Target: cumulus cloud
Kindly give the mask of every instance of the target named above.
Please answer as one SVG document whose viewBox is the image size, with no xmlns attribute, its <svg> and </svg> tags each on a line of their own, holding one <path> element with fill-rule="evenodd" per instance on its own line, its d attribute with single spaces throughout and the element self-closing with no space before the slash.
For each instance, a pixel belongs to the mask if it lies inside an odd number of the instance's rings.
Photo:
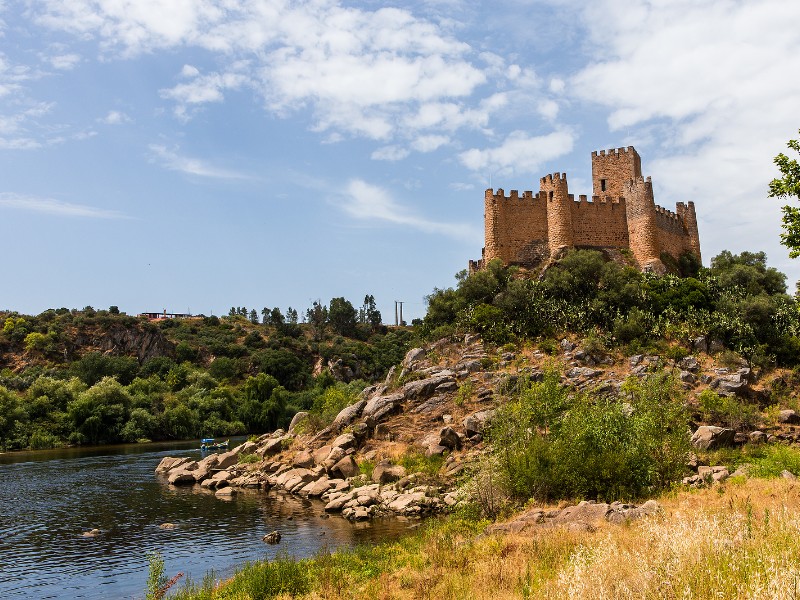
<svg viewBox="0 0 800 600">
<path fill-rule="evenodd" d="M 409 127 L 453 131 L 461 127 L 484 128 L 492 111 L 500 109 L 499 96 L 483 103 L 474 95 L 488 83 L 488 76 L 511 80 L 525 79 L 527 73 L 517 65 L 506 65 L 500 56 L 478 53 L 450 33 L 443 18 L 436 21 L 414 16 L 410 11 L 397 8 L 361 9 L 343 6 L 337 0 L 308 0 L 289 3 L 282 0 L 255 0 L 222 6 L 213 0 L 178 0 L 166 3 L 155 0 L 42 0 L 31 7 L 35 21 L 49 28 L 68 31 L 82 37 L 98 39 L 105 54 L 131 56 L 166 48 L 193 47 L 224 54 L 227 62 L 237 63 L 240 67 L 202 76 L 194 65 L 185 65 L 179 75 L 186 80 L 161 91 L 162 97 L 175 102 L 175 115 L 186 120 L 204 103 L 223 101 L 226 91 L 248 85 L 263 97 L 267 109 L 281 116 L 306 107 L 313 111 L 312 129 L 330 135 L 341 133 L 385 142 L 396 136 L 403 138 Z"/>
<path fill-rule="evenodd" d="M 126 215 L 117 211 L 103 209 L 86 205 L 70 203 L 54 199 L 28 196 L 5 192 L 0 192 L 0 208 L 7 209 L 14 209 L 34 212 L 57 216 L 108 219 L 128 219 Z"/>
<path fill-rule="evenodd" d="M 70 70 L 76 66 L 81 60 L 81 58 L 78 54 L 70 53 L 68 54 L 58 55 L 49 57 L 49 62 L 55 69 L 62 70 Z"/>
<path fill-rule="evenodd" d="M 107 115 L 99 120 L 101 122 L 108 125 L 117 125 L 130 122 L 131 120 L 129 116 L 123 112 L 112 110 L 107 113 Z"/>
<path fill-rule="evenodd" d="M 247 175 L 235 171 L 213 166 L 200 159 L 183 156 L 178 154 L 176 150 L 168 149 L 166 146 L 158 144 L 151 144 L 149 148 L 152 154 L 151 160 L 159 164 L 167 169 L 176 171 L 191 175 L 207 178 L 228 179 L 248 179 Z"/>
<path fill-rule="evenodd" d="M 461 153 L 459 157 L 462 164 L 473 171 L 487 171 L 491 173 L 507 174 L 536 172 L 546 161 L 565 155 L 572 151 L 575 137 L 569 130 L 559 130 L 546 135 L 538 136 L 531 136 L 523 131 L 514 131 L 498 146 L 493 148 L 481 149 L 474 148 Z"/>
<path fill-rule="evenodd" d="M 347 185 L 344 191 L 344 202 L 340 205 L 346 212 L 355 218 L 366 221 L 383 222 L 410 227 L 428 233 L 435 233 L 470 241 L 480 240 L 480 232 L 465 224 L 440 222 L 427 219 L 416 214 L 414 210 L 395 201 L 389 191 L 379 186 L 370 184 L 360 179 L 353 179 Z"/>
<path fill-rule="evenodd" d="M 371 153 L 371 157 L 373 160 L 396 161 L 406 158 L 410 153 L 408 150 L 402 147 L 394 145 L 380 147 Z"/>
</svg>

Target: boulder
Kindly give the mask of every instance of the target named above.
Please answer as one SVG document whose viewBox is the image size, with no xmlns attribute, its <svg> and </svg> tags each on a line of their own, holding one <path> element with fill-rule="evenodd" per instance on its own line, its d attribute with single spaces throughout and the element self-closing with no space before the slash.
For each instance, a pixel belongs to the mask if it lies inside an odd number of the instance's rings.
<svg viewBox="0 0 800 600">
<path fill-rule="evenodd" d="M 309 413 L 305 411 L 298 411 L 293 417 L 290 423 L 288 430 L 289 433 L 295 433 L 296 427 L 304 421 L 308 417 Z"/>
<path fill-rule="evenodd" d="M 272 531 L 261 538 L 265 542 L 273 545 L 279 543 L 282 537 L 281 533 L 277 531 Z"/>
<path fill-rule="evenodd" d="M 795 424 L 800 423 L 800 415 L 797 414 L 797 412 L 791 409 L 780 410 L 778 417 L 778 422 L 785 424 Z"/>
<path fill-rule="evenodd" d="M 491 408 L 473 413 L 464 418 L 463 424 L 467 437 L 471 437 L 477 434 L 483 434 L 495 413 Z"/>
<path fill-rule="evenodd" d="M 363 399 L 341 410 L 334 419 L 331 425 L 331 429 L 334 431 L 339 431 L 356 420 L 360 415 L 367 403 L 367 399 Z"/>
<path fill-rule="evenodd" d="M 405 384 L 401 389 L 401 393 L 404 398 L 412 400 L 421 400 L 431 396 L 440 385 L 451 382 L 456 382 L 452 374 L 439 374 L 425 379 L 412 381 Z"/>
<path fill-rule="evenodd" d="M 284 472 L 275 478 L 275 485 L 284 489 L 289 490 L 301 483 L 306 484 L 316 479 L 316 477 L 314 473 L 308 469 L 302 468 L 295 468 Z"/>
<path fill-rule="evenodd" d="M 283 436 L 280 437 L 272 438 L 266 441 L 262 447 L 258 450 L 259 454 L 263 457 L 279 454 L 283 450 L 284 442 L 290 438 Z"/>
<path fill-rule="evenodd" d="M 327 459 L 331 452 L 332 448 L 330 445 L 325 445 L 313 451 L 312 455 L 315 464 L 321 464 Z"/>
<path fill-rule="evenodd" d="M 304 451 L 297 452 L 293 458 L 292 463 L 293 467 L 307 468 L 311 468 L 314 464 L 314 459 L 311 453 L 307 451 L 303 450 Z"/>
<path fill-rule="evenodd" d="M 382 461 L 374 467 L 372 474 L 372 480 L 377 483 L 384 484 L 395 482 L 406 476 L 406 469 L 401 465 L 393 465 L 388 461 Z"/>
<path fill-rule="evenodd" d="M 155 473 L 161 475 L 165 475 L 171 470 L 188 463 L 193 462 L 191 458 L 185 457 L 165 457 L 160 462 L 156 468 Z"/>
<path fill-rule="evenodd" d="M 212 469 L 216 468 L 218 463 L 219 455 L 215 453 L 207 456 L 200 461 L 199 461 L 196 469 L 192 471 L 194 477 L 196 482 L 200 482 L 202 481 L 211 475 Z"/>
<path fill-rule="evenodd" d="M 422 348 L 411 348 L 406 354 L 402 362 L 402 366 L 406 368 L 410 368 L 416 362 L 423 359 L 426 355 L 426 351 Z"/>
<path fill-rule="evenodd" d="M 339 448 L 345 451 L 351 448 L 356 448 L 356 440 L 355 436 L 349 433 L 346 433 L 339 436 L 332 442 L 331 446 L 334 448 Z"/>
<path fill-rule="evenodd" d="M 439 432 L 439 440 L 438 444 L 450 450 L 458 450 L 461 446 L 461 441 L 457 432 L 451 427 L 447 426 L 442 428 Z"/>
<path fill-rule="evenodd" d="M 216 490 L 215 495 L 218 498 L 224 498 L 229 499 L 237 493 L 237 489 L 230 486 L 225 486 L 227 487 L 220 488 Z"/>
<path fill-rule="evenodd" d="M 193 470 L 189 470 L 184 467 L 180 467 L 171 471 L 168 476 L 168 483 L 175 485 L 189 485 L 194 484 L 196 481 Z"/>
<path fill-rule="evenodd" d="M 686 356 L 678 362 L 679 368 L 685 371 L 688 371 L 692 373 L 697 373 L 700 367 L 699 363 L 694 356 Z"/>
<path fill-rule="evenodd" d="M 373 427 L 388 416 L 396 412 L 400 409 L 403 398 L 403 394 L 392 394 L 384 396 L 375 396 L 366 403 L 361 416 L 369 427 Z"/>
<path fill-rule="evenodd" d="M 174 523 L 166 522 L 159 525 L 159 529 L 166 530 L 173 530 L 177 527 Z"/>
<path fill-rule="evenodd" d="M 766 443 L 768 436 L 764 431 L 756 430 L 749 433 L 748 438 L 751 443 Z"/>
<path fill-rule="evenodd" d="M 349 454 L 334 464 L 330 471 L 334 475 L 339 475 L 345 479 L 357 476 L 360 474 L 360 470 L 356 462 Z"/>
<path fill-rule="evenodd" d="M 691 442 L 694 447 L 703 450 L 707 450 L 732 445 L 735 437 L 735 432 L 733 429 L 714 426 L 701 426 L 692 434 Z"/>
</svg>

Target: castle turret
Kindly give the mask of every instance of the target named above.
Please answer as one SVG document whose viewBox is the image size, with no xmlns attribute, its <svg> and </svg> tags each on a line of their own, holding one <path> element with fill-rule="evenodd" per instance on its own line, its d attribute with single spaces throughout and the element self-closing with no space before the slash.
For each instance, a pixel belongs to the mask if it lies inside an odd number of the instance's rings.
<svg viewBox="0 0 800 600">
<path fill-rule="evenodd" d="M 497 237 L 498 217 L 498 207 L 494 192 L 491 188 L 485 191 L 484 209 L 485 245 L 483 250 L 482 259 L 484 265 L 496 258 L 500 258 L 507 260 L 505 257 L 500 256 L 500 251 Z M 501 198 L 503 197 L 503 190 L 499 188 L 498 193 Z"/>
<path fill-rule="evenodd" d="M 619 197 L 625 195 L 625 186 L 631 180 L 642 177 L 640 157 L 632 145 L 625 148 L 593 151 L 591 156 L 593 187 L 593 195 L 602 197 L 607 196 Z"/>
<path fill-rule="evenodd" d="M 555 173 L 540 179 L 540 196 L 547 198 L 547 217 L 548 243 L 551 256 L 555 256 L 560 249 L 573 247 L 574 243 L 572 220 L 572 206 L 574 202 L 569 196 L 566 174 Z"/>
<path fill-rule="evenodd" d="M 688 251 L 692 252 L 697 257 L 698 261 L 701 261 L 700 245 L 699 240 L 699 234 L 694 202 L 690 201 L 687 205 L 679 201 L 676 205 L 676 211 L 678 216 L 682 222 L 688 237 L 686 242 Z"/>
<path fill-rule="evenodd" d="M 658 241 L 658 233 L 656 219 L 656 207 L 654 201 L 651 179 L 638 177 L 625 183 L 626 211 L 630 248 L 639 266 L 643 270 L 653 271 L 662 273 L 666 270 L 660 258 L 660 251 Z"/>
</svg>

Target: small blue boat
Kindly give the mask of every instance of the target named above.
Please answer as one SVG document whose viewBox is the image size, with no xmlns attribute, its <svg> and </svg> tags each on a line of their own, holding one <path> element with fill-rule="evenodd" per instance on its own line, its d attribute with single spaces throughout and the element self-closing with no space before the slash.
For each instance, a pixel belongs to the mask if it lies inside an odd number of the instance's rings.
<svg viewBox="0 0 800 600">
<path fill-rule="evenodd" d="M 216 442 L 214 438 L 202 438 L 200 447 L 201 451 L 205 451 L 227 449 L 229 445 L 229 440 L 222 442 Z"/>
</svg>

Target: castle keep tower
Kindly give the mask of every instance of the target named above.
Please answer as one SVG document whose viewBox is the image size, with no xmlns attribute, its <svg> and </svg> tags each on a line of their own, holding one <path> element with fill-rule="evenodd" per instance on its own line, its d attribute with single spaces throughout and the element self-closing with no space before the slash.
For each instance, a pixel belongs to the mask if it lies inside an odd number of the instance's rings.
<svg viewBox="0 0 800 600">
<path fill-rule="evenodd" d="M 677 261 L 684 253 L 691 253 L 700 261 L 700 245 L 694 202 L 678 203 L 674 213 L 655 204 L 651 180 L 642 176 L 640 156 L 633 147 L 596 151 L 591 154 L 593 194 L 590 202 L 584 194 L 577 200 L 569 193 L 566 173 L 557 173 L 540 178 L 540 191 L 536 194 L 512 190 L 507 198 L 502 189 L 485 191 L 485 243 L 482 259 L 469 264 L 471 272 L 480 269 L 487 262 L 497 258 L 505 263 L 535 268 L 569 248 L 629 249 L 640 269 L 666 272 L 665 260 Z"/>
</svg>

